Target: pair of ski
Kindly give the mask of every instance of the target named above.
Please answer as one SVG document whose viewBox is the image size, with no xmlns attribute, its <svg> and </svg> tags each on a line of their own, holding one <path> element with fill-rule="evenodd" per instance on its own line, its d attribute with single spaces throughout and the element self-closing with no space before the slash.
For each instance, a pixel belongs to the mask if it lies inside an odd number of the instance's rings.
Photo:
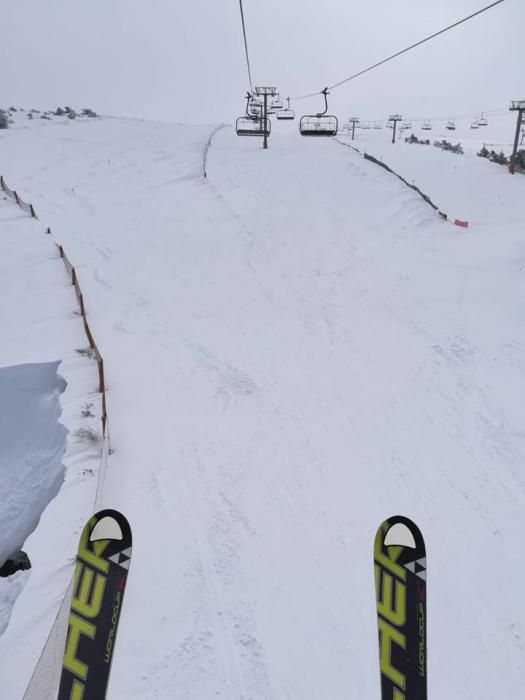
<svg viewBox="0 0 525 700">
<path fill-rule="evenodd" d="M 132 536 L 130 526 L 123 515 L 113 510 L 102 510 L 89 520 L 82 533 L 77 555 L 68 630 L 58 700 L 103 700 L 106 695 L 117 630 L 131 557 Z M 377 532 L 374 544 L 374 561 L 382 700 L 427 700 L 426 594 L 426 561 L 425 544 L 421 532 L 412 521 L 402 516 L 395 516 L 382 523 Z"/>
</svg>

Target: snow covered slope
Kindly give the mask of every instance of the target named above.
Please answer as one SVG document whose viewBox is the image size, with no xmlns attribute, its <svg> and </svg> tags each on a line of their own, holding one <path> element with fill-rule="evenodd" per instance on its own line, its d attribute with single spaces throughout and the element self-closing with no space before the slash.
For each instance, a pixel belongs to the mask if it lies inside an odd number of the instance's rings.
<svg viewBox="0 0 525 700">
<path fill-rule="evenodd" d="M 453 133 L 439 128 L 429 132 L 417 128 L 405 130 L 395 144 L 391 143 L 392 133 L 390 129 L 376 130 L 358 130 L 354 143 L 346 134 L 340 137 L 343 142 L 350 144 L 384 162 L 409 182 L 414 184 L 431 196 L 435 203 L 453 219 L 458 218 L 476 226 L 490 224 L 493 231 L 507 228 L 509 223 L 520 225 L 523 219 L 523 175 L 509 177 L 508 168 L 494 164 L 476 155 L 485 144 L 498 152 L 503 151 L 507 157 L 511 155 L 515 127 L 511 113 L 502 117 L 491 117 L 490 126 L 472 131 L 464 126 Z M 454 144 L 461 143 L 466 154 L 459 155 L 434 147 L 433 143 L 445 139 Z M 431 145 L 407 144 L 403 139 L 413 134 L 421 140 L 429 140 Z"/>
<path fill-rule="evenodd" d="M 442 221 L 415 193 L 377 166 L 331 140 L 308 140 L 275 127 L 269 151 L 225 128 L 216 134 L 209 155 L 206 181 L 202 176 L 202 152 L 212 128 L 105 119 L 81 123 L 39 123 L 11 130 L 0 142 L 1 168 L 54 232 L 78 267 L 94 333 L 106 361 L 112 446 L 103 504 L 125 512 L 134 530 L 134 553 L 113 668 L 109 697 L 137 700 L 174 698 L 315 699 L 378 698 L 379 686 L 372 559 L 372 539 L 380 521 L 397 512 L 416 519 L 426 536 L 429 556 L 429 694 L 452 699 L 514 697 L 525 672 L 524 615 L 520 561 L 525 490 L 522 398 L 524 391 L 524 208 L 502 209 L 504 226 L 481 218 L 466 232 Z M 20 699 L 43 641 L 28 625 L 31 618 L 50 628 L 54 613 L 37 584 L 42 574 L 35 567 L 0 644 L 0 687 L 7 700 Z M 494 187 L 483 162 L 467 155 L 482 203 Z M 49 543 L 63 525 L 49 515 L 34 533 Z M 505 195 L 525 186 L 525 178 L 506 178 Z M 426 158 L 423 147 L 405 146 L 411 158 Z M 55 591 L 55 607 L 68 581 L 65 573 Z M 58 547 L 70 572 L 72 552 Z M 444 187 L 442 171 L 436 173 L 435 186 Z M 67 502 L 66 490 L 54 502 Z"/>
</svg>

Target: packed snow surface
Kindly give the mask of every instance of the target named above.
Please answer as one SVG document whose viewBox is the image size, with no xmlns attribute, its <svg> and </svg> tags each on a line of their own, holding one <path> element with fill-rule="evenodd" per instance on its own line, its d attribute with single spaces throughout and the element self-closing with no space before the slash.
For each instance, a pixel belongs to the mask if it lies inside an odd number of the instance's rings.
<svg viewBox="0 0 525 700">
<path fill-rule="evenodd" d="M 203 150 L 213 127 L 191 127 L 113 119 L 17 124 L 0 142 L 2 170 L 67 250 L 77 267 L 93 330 L 105 360 L 112 447 L 102 501 L 127 515 L 134 532 L 133 558 L 114 659 L 109 697 L 130 699 L 203 698 L 331 700 L 380 697 L 372 551 L 374 533 L 382 519 L 399 512 L 416 520 L 425 535 L 428 555 L 429 695 L 459 700 L 517 696 L 525 670 L 525 609 L 520 558 L 525 495 L 523 418 L 525 326 L 524 178 L 466 152 L 463 157 L 408 143 L 391 146 L 382 131 L 368 148 L 458 217 L 473 217 L 470 229 L 460 229 L 441 219 L 422 199 L 393 176 L 333 140 L 301 139 L 292 128 L 274 129 L 270 150 L 263 152 L 257 139 L 238 139 L 230 127 L 217 131 L 208 155 L 207 180 L 202 175 Z M 69 580 L 78 532 L 93 503 L 93 478 L 68 483 L 66 458 L 66 482 L 28 542 L 27 551 L 40 553 L 0 643 L 0 687 L 6 700 L 20 700 Z M 458 167 L 469 183 L 460 199 L 451 174 Z M 78 367 L 68 380 L 68 390 L 81 375 Z M 69 430 L 73 414 L 62 417 Z"/>
</svg>

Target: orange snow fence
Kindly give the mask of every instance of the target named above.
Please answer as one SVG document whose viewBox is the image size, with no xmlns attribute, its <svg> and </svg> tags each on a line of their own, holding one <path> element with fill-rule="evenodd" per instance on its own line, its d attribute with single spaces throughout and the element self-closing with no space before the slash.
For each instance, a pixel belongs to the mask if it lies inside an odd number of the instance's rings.
<svg viewBox="0 0 525 700">
<path fill-rule="evenodd" d="M 63 246 L 55 244 L 64 263 L 67 272 L 71 279 L 71 283 L 74 287 L 86 336 L 88 341 L 91 352 L 97 363 L 99 379 L 99 392 L 101 393 L 102 413 L 102 435 L 106 437 L 107 415 L 105 387 L 104 364 L 103 359 L 96 344 L 87 320 L 87 315 L 85 307 L 83 295 L 81 291 L 77 276 L 76 271 L 66 255 Z M 9 189 L 2 175 L 0 178 L 0 189 L 9 197 L 14 200 L 19 207 L 33 218 L 38 219 L 33 205 L 25 202 L 20 198 L 16 191 Z M 51 230 L 48 226 L 46 233 L 51 235 Z"/>
<path fill-rule="evenodd" d="M 454 220 L 454 225 L 465 228 L 467 228 L 469 227 L 469 223 L 470 222 L 457 219 Z"/>
<path fill-rule="evenodd" d="M 99 389 L 102 399 L 102 419 L 103 435 L 106 430 L 107 415 L 105 389 L 104 362 L 96 344 L 89 326 L 86 313 L 83 295 L 81 291 L 76 272 L 74 267 L 69 260 L 62 245 L 55 244 L 64 263 L 67 272 L 71 279 L 71 283 L 74 287 L 83 323 L 86 336 L 91 350 L 97 363 L 99 378 Z M 48 229 L 49 234 L 51 229 Z"/>
</svg>

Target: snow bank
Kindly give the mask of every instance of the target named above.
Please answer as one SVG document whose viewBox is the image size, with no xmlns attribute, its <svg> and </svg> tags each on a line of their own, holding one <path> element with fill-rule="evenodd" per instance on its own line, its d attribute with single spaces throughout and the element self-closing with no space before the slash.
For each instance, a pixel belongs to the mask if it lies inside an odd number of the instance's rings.
<svg viewBox="0 0 525 700">
<path fill-rule="evenodd" d="M 0 511 L 0 567 L 10 555 L 19 551 L 29 534 L 34 530 L 43 511 L 53 497 L 57 494 L 64 477 L 62 461 L 66 440 L 66 428 L 58 422 L 60 413 L 59 396 L 65 389 L 65 381 L 57 375 L 58 362 L 0 368 L 0 445 L 0 491 L 3 495 Z"/>
</svg>

